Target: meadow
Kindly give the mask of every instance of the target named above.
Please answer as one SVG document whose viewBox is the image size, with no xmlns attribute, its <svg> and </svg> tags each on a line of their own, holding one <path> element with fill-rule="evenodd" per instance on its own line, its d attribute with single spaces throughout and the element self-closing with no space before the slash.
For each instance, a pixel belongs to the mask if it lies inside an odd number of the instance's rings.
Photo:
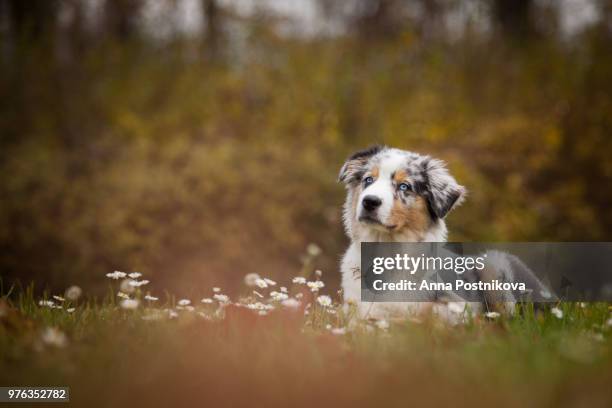
<svg viewBox="0 0 612 408">
<path fill-rule="evenodd" d="M 348 155 L 373 144 L 383 144 L 434 156 L 447 162 L 450 171 L 469 192 L 464 204 L 448 216 L 449 242 L 611 241 L 612 159 L 612 29 L 612 7 L 604 0 L 582 1 L 591 17 L 568 32 L 564 21 L 581 13 L 566 8 L 577 1 L 493 0 L 344 0 L 275 1 L 277 5 L 307 5 L 313 12 L 312 30 L 303 33 L 298 19 L 256 1 L 250 12 L 240 0 L 38 0 L 0 0 L 0 385 L 63 385 L 71 387 L 71 407 L 256 406 L 437 406 L 612 407 L 612 316 L 609 304 L 559 303 L 536 310 L 532 305 L 518 306 L 515 316 L 481 315 L 451 327 L 430 316 L 399 321 L 355 321 L 341 306 L 339 259 L 349 243 L 342 226 L 343 188 L 336 179 Z M 143 276 L 118 274 L 115 270 L 143 271 Z"/>
<path fill-rule="evenodd" d="M 169 295 L 153 296 L 147 289 L 150 282 L 139 274 L 127 275 L 118 271 L 108 274 L 109 292 L 103 299 L 92 298 L 75 286 L 60 294 L 47 293 L 41 298 L 35 297 L 33 287 L 4 286 L 0 306 L 0 382 L 4 385 L 70 386 L 72 406 L 103 407 L 132 406 L 383 406 L 440 406 L 609 407 L 612 402 L 612 307 L 607 304 L 561 303 L 535 310 L 533 305 L 519 305 L 513 317 L 491 314 L 465 317 L 463 324 L 449 325 L 430 315 L 398 321 L 356 320 L 331 297 L 320 274 L 278 282 L 252 274 L 245 276 L 242 295 L 233 300 L 219 288 L 213 288 L 201 298 L 179 299 Z"/>
</svg>

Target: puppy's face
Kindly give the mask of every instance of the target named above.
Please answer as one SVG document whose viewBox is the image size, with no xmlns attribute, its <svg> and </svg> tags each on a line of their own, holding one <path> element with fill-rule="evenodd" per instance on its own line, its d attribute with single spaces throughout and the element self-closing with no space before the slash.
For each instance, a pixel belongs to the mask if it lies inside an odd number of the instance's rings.
<svg viewBox="0 0 612 408">
<path fill-rule="evenodd" d="M 462 200 L 465 191 L 448 172 L 441 161 L 407 151 L 376 146 L 356 153 L 349 158 L 340 171 L 339 180 L 346 184 L 349 192 L 345 206 L 345 222 L 350 233 L 360 230 L 372 230 L 382 233 L 396 234 L 409 233 L 414 237 L 422 236 Z"/>
</svg>

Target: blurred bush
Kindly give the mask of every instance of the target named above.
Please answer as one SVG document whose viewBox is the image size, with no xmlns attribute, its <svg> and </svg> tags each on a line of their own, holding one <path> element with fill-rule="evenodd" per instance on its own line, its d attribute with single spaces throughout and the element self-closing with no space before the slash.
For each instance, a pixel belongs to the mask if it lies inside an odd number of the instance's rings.
<svg viewBox="0 0 612 408">
<path fill-rule="evenodd" d="M 92 12 L 91 1 L 1 1 L 2 59 L 0 70 L 0 272 L 5 281 L 34 279 L 53 288 L 73 283 L 104 287 L 103 274 L 113 270 L 141 270 L 162 288 L 198 293 L 213 284 L 233 288 L 248 271 L 276 278 L 294 276 L 300 269 L 300 256 L 311 241 L 324 249 L 317 265 L 325 270 L 329 281 L 336 279 L 337 261 L 345 246 L 339 213 L 345 191 L 334 180 L 345 157 L 355 149 L 379 142 L 447 159 L 454 175 L 471 191 L 467 203 L 449 217 L 450 240 L 484 241 L 603 240 L 612 238 L 612 215 L 606 210 L 611 198 L 612 152 L 611 44 L 610 7 L 598 2 L 598 20 L 568 37 L 556 25 L 559 10 L 553 5 L 536 7 L 534 2 L 477 1 L 477 19 L 466 21 L 460 33 L 450 34 L 444 22 L 453 9 L 444 1 L 424 1 L 416 16 L 402 1 L 352 1 L 349 13 L 324 0 L 315 3 L 326 21 L 336 24 L 334 33 L 302 34 L 281 29 L 293 23 L 261 8 L 246 16 L 224 2 L 202 1 L 200 29 L 186 35 L 176 29 L 162 37 L 143 28 L 142 16 L 148 1 L 108 0 Z M 182 1 L 161 2 L 170 10 Z"/>
</svg>

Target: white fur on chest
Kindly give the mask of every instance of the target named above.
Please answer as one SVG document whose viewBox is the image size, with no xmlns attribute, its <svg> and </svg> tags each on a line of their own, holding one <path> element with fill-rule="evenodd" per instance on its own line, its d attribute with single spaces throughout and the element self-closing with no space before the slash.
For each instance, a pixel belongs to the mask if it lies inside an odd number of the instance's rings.
<svg viewBox="0 0 612 408">
<path fill-rule="evenodd" d="M 414 239 L 401 239 L 411 237 L 394 237 L 384 234 L 379 234 L 373 232 L 368 236 L 364 237 L 363 241 L 352 242 L 343 257 L 341 262 L 342 288 L 345 305 L 347 309 L 354 305 L 360 318 L 367 319 L 383 319 L 412 316 L 420 314 L 427 310 L 432 309 L 432 305 L 428 303 L 406 302 L 361 302 L 361 242 L 414 242 Z M 447 232 L 446 227 L 443 221 L 439 219 L 439 224 L 428 233 L 426 242 L 445 242 Z M 433 309 L 440 309 L 443 305 L 438 305 Z M 438 314 L 445 312 L 438 310 Z"/>
</svg>

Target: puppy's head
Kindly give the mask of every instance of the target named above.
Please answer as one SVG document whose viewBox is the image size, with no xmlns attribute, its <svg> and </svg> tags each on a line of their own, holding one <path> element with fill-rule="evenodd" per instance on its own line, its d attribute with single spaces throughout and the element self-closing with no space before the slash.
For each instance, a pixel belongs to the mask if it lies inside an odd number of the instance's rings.
<svg viewBox="0 0 612 408">
<path fill-rule="evenodd" d="M 342 167 L 338 179 L 347 186 L 348 192 L 344 216 L 347 231 L 354 239 L 362 232 L 375 231 L 380 234 L 392 234 L 422 241 L 431 228 L 435 228 L 448 213 L 462 201 L 465 191 L 448 172 L 442 161 L 412 152 L 380 146 L 374 146 L 351 155 Z"/>
</svg>

